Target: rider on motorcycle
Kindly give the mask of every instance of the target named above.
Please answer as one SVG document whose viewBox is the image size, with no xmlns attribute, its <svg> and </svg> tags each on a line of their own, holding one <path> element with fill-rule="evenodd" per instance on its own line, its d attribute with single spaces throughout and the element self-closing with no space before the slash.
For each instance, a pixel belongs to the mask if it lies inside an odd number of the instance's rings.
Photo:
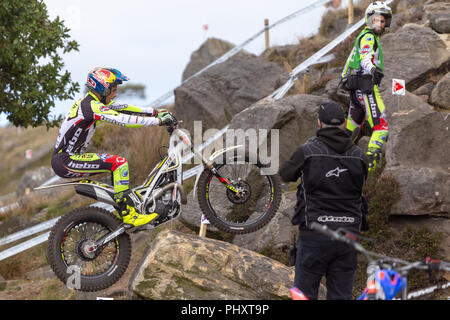
<svg viewBox="0 0 450 320">
<path fill-rule="evenodd" d="M 122 218 L 124 223 L 136 226 L 146 224 L 158 216 L 156 213 L 148 215 L 141 214 L 136 210 L 133 199 L 134 196 L 129 187 L 129 168 L 127 160 L 123 157 L 104 153 L 84 153 L 95 131 L 97 124 L 101 121 L 107 122 L 126 127 L 137 127 L 163 125 L 167 126 L 172 124 L 175 120 L 171 113 L 164 110 L 159 111 L 151 107 L 145 108 L 116 102 L 112 100 L 117 96 L 117 86 L 130 79 L 114 68 L 96 68 L 88 73 L 86 85 L 89 91 L 84 97 L 76 101 L 67 113 L 59 131 L 52 159 L 52 168 L 58 176 L 65 178 L 72 178 L 92 175 L 104 172 L 111 172 L 113 180 L 116 201 L 118 205 L 118 215 Z M 129 112 L 142 114 L 142 116 L 133 115 Z"/>
</svg>

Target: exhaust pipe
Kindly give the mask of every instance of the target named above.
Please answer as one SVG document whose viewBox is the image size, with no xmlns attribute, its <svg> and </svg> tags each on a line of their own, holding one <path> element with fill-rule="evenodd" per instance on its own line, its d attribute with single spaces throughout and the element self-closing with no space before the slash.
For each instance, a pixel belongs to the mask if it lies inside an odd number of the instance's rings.
<svg viewBox="0 0 450 320">
<path fill-rule="evenodd" d="M 181 198 L 181 202 L 183 205 L 187 204 L 187 198 L 184 189 L 184 187 L 180 184 L 176 182 L 172 182 L 165 186 L 156 194 L 150 200 L 150 204 L 154 201 L 158 200 L 164 193 L 172 189 L 176 186 L 177 188 L 180 192 Z"/>
</svg>

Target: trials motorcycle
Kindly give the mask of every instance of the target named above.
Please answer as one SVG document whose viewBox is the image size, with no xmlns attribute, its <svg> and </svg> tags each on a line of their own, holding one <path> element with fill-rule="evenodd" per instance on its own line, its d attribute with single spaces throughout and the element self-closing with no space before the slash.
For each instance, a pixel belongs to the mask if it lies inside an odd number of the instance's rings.
<svg viewBox="0 0 450 320">
<path fill-rule="evenodd" d="M 243 146 L 234 146 L 215 151 L 207 160 L 193 144 L 189 137 L 179 126 L 182 121 L 176 121 L 166 128 L 170 136 L 170 143 L 167 153 L 149 174 L 143 184 L 133 189 L 138 210 L 144 214 L 158 214 L 159 216 L 147 224 L 136 227 L 123 223 L 116 213 L 96 206 L 89 206 L 75 209 L 62 216 L 53 227 L 49 235 L 47 256 L 50 266 L 61 281 L 67 284 L 76 271 L 78 277 L 71 287 L 81 291 L 96 291 L 104 289 L 118 281 L 127 269 L 131 256 L 131 248 L 130 233 L 153 229 L 180 216 L 182 207 L 188 201 L 182 184 L 183 178 L 182 153 L 186 148 L 201 160 L 202 165 L 196 176 L 193 193 L 203 213 L 210 223 L 220 230 L 234 234 L 243 234 L 250 233 L 262 228 L 272 219 L 279 207 L 281 199 L 280 179 L 278 175 L 264 175 L 262 170 L 265 166 L 258 161 L 250 161 L 248 153 L 235 151 Z M 114 187 L 92 180 L 85 179 L 35 189 L 40 189 L 73 186 L 78 194 L 92 198 L 118 209 L 114 196 Z"/>
</svg>

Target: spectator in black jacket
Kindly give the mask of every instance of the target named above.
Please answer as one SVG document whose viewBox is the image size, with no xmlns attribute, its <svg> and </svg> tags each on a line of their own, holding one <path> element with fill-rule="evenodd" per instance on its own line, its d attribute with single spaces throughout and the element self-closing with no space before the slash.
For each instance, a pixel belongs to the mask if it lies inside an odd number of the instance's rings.
<svg viewBox="0 0 450 320">
<path fill-rule="evenodd" d="M 329 238 L 308 228 L 312 221 L 327 225 L 331 229 L 344 228 L 358 236 L 364 219 L 362 192 L 368 172 L 368 159 L 360 148 L 353 144 L 350 136 L 345 132 L 346 122 L 346 116 L 341 106 L 333 102 L 329 102 L 319 106 L 318 115 L 318 130 L 316 136 L 310 139 L 296 150 L 291 157 L 280 167 L 280 175 L 285 182 L 301 180 L 297 192 L 297 203 L 295 207 L 292 223 L 299 226 L 299 237 L 296 261 L 294 286 L 298 288 L 310 299 L 317 299 L 319 286 L 322 276 L 326 276 L 327 299 L 351 299 L 354 274 L 356 269 L 357 259 L 356 251 L 345 244 L 340 242 L 334 242 Z"/>
</svg>

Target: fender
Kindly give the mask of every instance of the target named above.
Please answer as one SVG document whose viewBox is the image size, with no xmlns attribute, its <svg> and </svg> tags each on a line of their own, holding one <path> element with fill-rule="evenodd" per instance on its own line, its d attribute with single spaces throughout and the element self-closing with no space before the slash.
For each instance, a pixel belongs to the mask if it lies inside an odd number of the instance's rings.
<svg viewBox="0 0 450 320">
<path fill-rule="evenodd" d="M 60 184 L 44 186 L 34 188 L 34 190 L 41 190 L 60 187 L 68 186 L 87 185 L 92 186 L 98 188 L 104 189 L 105 191 L 114 192 L 114 188 L 111 186 L 104 184 L 102 184 L 98 182 L 93 180 L 83 179 L 83 180 L 68 182 Z"/>
<path fill-rule="evenodd" d="M 243 145 L 236 145 L 238 146 L 233 146 L 226 148 L 221 149 L 216 151 L 209 157 L 208 161 L 209 163 L 213 163 L 215 159 L 216 159 L 223 154 L 231 150 L 243 147 Z M 201 169 L 196 175 L 196 177 L 193 189 L 193 199 L 196 200 L 197 188 L 198 181 L 200 176 L 204 170 L 205 168 L 203 164 L 202 166 L 198 166 L 202 168 Z"/>
<path fill-rule="evenodd" d="M 118 205 L 114 202 L 114 188 L 105 184 L 102 184 L 96 181 L 85 179 L 76 181 L 59 184 L 40 187 L 34 188 L 34 190 L 41 190 L 60 187 L 71 186 L 75 187 L 76 192 L 80 194 L 97 200 L 114 206 Z"/>
</svg>

